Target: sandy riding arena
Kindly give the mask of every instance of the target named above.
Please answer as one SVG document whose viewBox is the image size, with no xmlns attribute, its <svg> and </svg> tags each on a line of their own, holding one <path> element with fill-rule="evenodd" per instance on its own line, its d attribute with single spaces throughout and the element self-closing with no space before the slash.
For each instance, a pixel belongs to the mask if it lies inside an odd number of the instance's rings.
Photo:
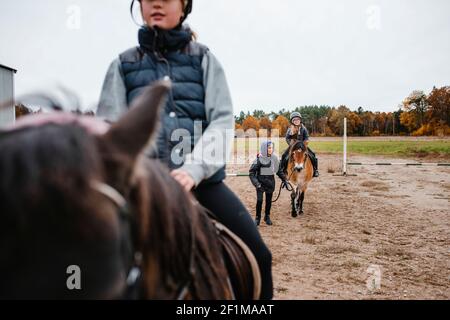
<svg viewBox="0 0 450 320">
<path fill-rule="evenodd" d="M 348 172 L 358 175 L 350 177 L 333 176 L 340 171 L 341 155 L 319 154 L 321 177 L 312 181 L 305 197 L 304 208 L 305 214 L 293 219 L 290 214 L 290 198 L 288 192 L 283 191 L 279 201 L 274 203 L 272 211 L 273 226 L 269 227 L 262 223 L 260 229 L 263 237 L 273 253 L 273 263 L 275 299 L 450 299 L 450 167 L 432 167 L 380 166 L 350 167 Z M 226 182 L 240 197 L 254 217 L 256 193 L 247 177 L 229 177 Z M 405 162 L 405 159 L 371 156 L 352 156 L 351 160 L 358 162 Z M 236 165 L 228 170 L 244 172 L 249 169 L 244 165 Z"/>
</svg>

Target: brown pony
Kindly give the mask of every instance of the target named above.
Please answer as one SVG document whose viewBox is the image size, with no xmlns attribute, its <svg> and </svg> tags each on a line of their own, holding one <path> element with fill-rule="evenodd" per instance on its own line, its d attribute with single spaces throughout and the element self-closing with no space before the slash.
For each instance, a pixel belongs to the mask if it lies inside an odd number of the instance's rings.
<svg viewBox="0 0 450 320">
<path fill-rule="evenodd" d="M 303 214 L 303 202 L 308 185 L 313 177 L 313 166 L 306 147 L 303 142 L 296 142 L 290 147 L 289 154 L 289 158 L 287 167 L 289 180 L 296 188 L 291 193 L 292 217 L 296 217 L 299 215 Z"/>
<path fill-rule="evenodd" d="M 244 243 L 226 228 L 213 219 L 213 215 L 200 206 L 170 175 L 167 169 L 158 161 L 143 157 L 142 152 L 156 129 L 161 109 L 170 85 L 166 82 L 161 82 L 148 89 L 135 101 L 126 115 L 110 127 L 91 118 L 63 114 L 56 116 L 41 115 L 19 121 L 12 129 L 0 133 L 0 235 L 0 271 L 6 276 L 0 287 L 0 298 L 52 298 L 119 299 L 123 298 L 164 299 L 258 299 L 260 292 L 261 280 L 256 260 Z M 82 272 L 82 290 L 68 290 L 66 268 L 72 265 L 79 266 Z"/>
</svg>

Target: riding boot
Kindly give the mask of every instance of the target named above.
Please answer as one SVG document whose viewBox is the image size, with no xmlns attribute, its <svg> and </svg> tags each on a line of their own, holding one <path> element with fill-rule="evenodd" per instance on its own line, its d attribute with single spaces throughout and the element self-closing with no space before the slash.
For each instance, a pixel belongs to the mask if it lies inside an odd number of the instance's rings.
<svg viewBox="0 0 450 320">
<path fill-rule="evenodd" d="M 282 157 L 280 161 L 280 171 L 284 173 L 285 171 L 285 162 L 286 162 L 284 158 Z"/>
<path fill-rule="evenodd" d="M 270 226 L 273 224 L 270 218 L 270 217 L 271 216 L 266 214 L 264 218 L 265 223 Z"/>
<path fill-rule="evenodd" d="M 315 160 L 313 177 L 319 177 L 318 164 L 318 159 L 315 157 L 314 156 Z"/>
<path fill-rule="evenodd" d="M 314 177 L 319 177 L 318 164 L 318 160 L 314 152 L 312 152 L 312 150 L 308 148 L 309 155 L 313 166 L 314 171 L 313 176 Z"/>
<path fill-rule="evenodd" d="M 280 163 L 281 172 L 286 173 L 287 168 L 287 164 L 289 148 L 283 152 Z"/>
</svg>

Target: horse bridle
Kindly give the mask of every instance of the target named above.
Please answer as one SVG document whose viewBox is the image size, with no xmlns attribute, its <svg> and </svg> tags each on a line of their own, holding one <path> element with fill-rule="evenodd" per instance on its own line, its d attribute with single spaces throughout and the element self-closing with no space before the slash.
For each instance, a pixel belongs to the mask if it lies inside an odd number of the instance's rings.
<svg viewBox="0 0 450 320">
<path fill-rule="evenodd" d="M 291 192 L 295 189 L 294 188 L 289 181 L 295 171 L 295 169 L 293 168 L 288 176 L 287 181 L 288 182 L 286 186 L 287 191 Z M 277 202 L 281 194 L 281 191 L 283 187 L 283 186 L 281 183 L 276 199 L 271 202 L 273 203 Z M 306 166 L 306 162 L 309 155 L 307 149 L 305 145 L 306 150 L 305 153 L 305 158 L 303 164 L 304 168 Z M 289 162 L 291 157 L 291 155 L 290 157 L 291 152 L 289 155 Z"/>
<path fill-rule="evenodd" d="M 305 155 L 303 163 L 303 167 L 305 168 L 306 166 L 306 162 L 309 156 L 308 149 L 302 142 L 302 145 L 305 149 L 304 154 L 305 152 Z M 294 168 L 291 173 L 291 176 L 292 174 L 295 170 Z M 298 150 L 298 149 L 294 151 L 294 152 Z M 302 148 L 301 148 L 302 150 L 304 149 Z M 291 158 L 291 156 L 288 157 Z M 293 153 L 292 151 L 291 154 Z"/>
<path fill-rule="evenodd" d="M 119 218 L 121 233 L 120 238 L 121 252 L 124 264 L 130 266 L 127 271 L 126 286 L 119 299 L 132 300 L 139 299 L 142 277 L 141 267 L 142 259 L 142 253 L 136 249 L 136 222 L 129 205 L 125 198 L 114 188 L 107 184 L 99 181 L 91 181 L 91 188 L 97 191 L 111 201 L 117 208 L 117 214 Z"/>
<path fill-rule="evenodd" d="M 141 266 L 143 257 L 142 252 L 136 250 L 137 224 L 128 202 L 115 188 L 103 182 L 96 180 L 90 182 L 90 187 L 111 201 L 117 208 L 117 214 L 119 218 L 121 228 L 121 249 L 125 265 L 131 265 L 127 271 L 126 284 L 125 290 L 119 298 L 128 300 L 139 299 L 142 279 L 142 270 Z M 191 226 L 191 247 L 189 265 L 189 277 L 179 291 L 177 296 L 177 300 L 181 300 L 185 298 L 189 291 L 189 287 L 192 283 L 195 276 L 195 270 L 194 263 L 196 247 L 195 242 L 195 235 L 194 224 L 192 221 Z M 29 129 L 29 127 L 12 130 L 0 130 L 0 139 L 23 130 Z M 198 205 L 194 201 L 193 205 Z"/>
<path fill-rule="evenodd" d="M 128 203 L 124 197 L 113 187 L 105 183 L 97 181 L 91 181 L 91 187 L 98 192 L 113 202 L 118 209 L 118 214 L 123 232 L 121 236 L 121 244 L 125 263 L 127 263 L 126 256 L 132 256 L 132 262 L 127 274 L 125 291 L 123 293 L 122 299 L 131 300 L 135 300 L 140 298 L 140 293 L 142 278 L 142 270 L 141 266 L 143 257 L 142 252 L 135 250 L 136 246 L 136 242 L 135 238 L 137 230 L 136 221 Z M 188 294 L 190 285 L 195 277 L 195 269 L 194 264 L 196 247 L 195 242 L 195 235 L 194 224 L 192 221 L 191 226 L 191 246 L 189 262 L 189 277 L 181 288 L 176 298 L 178 300 L 183 300 Z M 194 201 L 193 205 L 198 205 Z"/>
</svg>

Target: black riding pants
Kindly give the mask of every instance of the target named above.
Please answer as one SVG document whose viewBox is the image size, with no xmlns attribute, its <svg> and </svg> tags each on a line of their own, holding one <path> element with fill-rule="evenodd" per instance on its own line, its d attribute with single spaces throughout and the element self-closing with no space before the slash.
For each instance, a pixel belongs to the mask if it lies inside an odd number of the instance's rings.
<svg viewBox="0 0 450 320">
<path fill-rule="evenodd" d="M 261 214 L 263 203 L 263 198 L 264 192 L 266 195 L 265 214 L 265 216 L 270 216 L 270 213 L 272 202 L 273 193 L 271 191 L 270 193 L 257 190 L 257 197 L 256 212 L 256 216 L 257 218 L 261 218 Z"/>
<path fill-rule="evenodd" d="M 222 182 L 217 184 L 200 185 L 193 192 L 198 201 L 205 207 L 211 211 L 217 216 L 218 220 L 243 240 L 253 253 L 258 263 L 260 269 L 262 280 L 262 284 L 261 299 L 273 299 L 272 262 L 272 255 L 260 236 L 259 232 L 246 208 L 235 194 Z"/>
</svg>

